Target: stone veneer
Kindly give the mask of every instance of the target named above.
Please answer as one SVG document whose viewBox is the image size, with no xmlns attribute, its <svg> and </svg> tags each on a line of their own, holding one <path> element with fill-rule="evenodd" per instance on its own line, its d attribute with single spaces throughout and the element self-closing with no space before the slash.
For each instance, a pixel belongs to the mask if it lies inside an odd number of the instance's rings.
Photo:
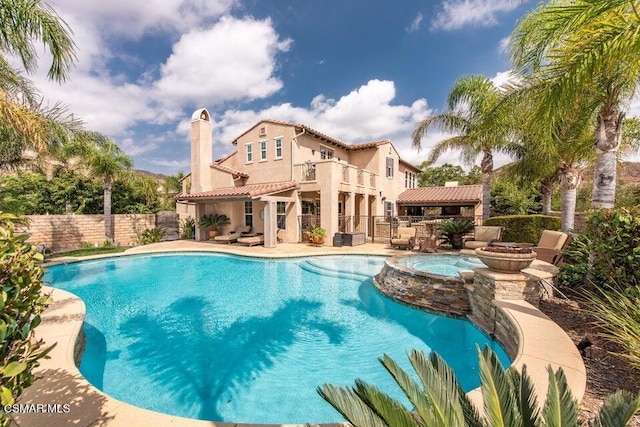
<svg viewBox="0 0 640 427">
<path fill-rule="evenodd" d="M 557 269 L 549 264 L 535 261 L 532 268 L 526 269 L 519 273 L 505 273 L 493 271 L 487 268 L 477 268 L 472 272 L 462 272 L 459 277 L 442 276 L 423 272 L 406 267 L 398 261 L 405 256 L 394 256 L 386 260 L 382 270 L 375 278 L 374 283 L 379 290 L 393 299 L 445 315 L 465 316 L 488 334 L 495 336 L 505 348 L 510 357 L 514 358 L 517 354 L 520 343 L 512 320 L 496 305 L 496 301 L 508 301 L 523 300 L 537 308 L 541 297 L 541 290 L 548 292 L 547 284 L 557 273 Z"/>
<path fill-rule="evenodd" d="M 374 282 L 377 288 L 386 295 L 397 300 L 443 314 L 449 315 L 464 316 L 472 313 L 465 287 L 465 281 L 462 277 L 446 276 L 427 273 L 409 268 L 399 263 L 400 256 L 395 256 L 386 260 L 382 270 L 375 278 Z"/>
</svg>

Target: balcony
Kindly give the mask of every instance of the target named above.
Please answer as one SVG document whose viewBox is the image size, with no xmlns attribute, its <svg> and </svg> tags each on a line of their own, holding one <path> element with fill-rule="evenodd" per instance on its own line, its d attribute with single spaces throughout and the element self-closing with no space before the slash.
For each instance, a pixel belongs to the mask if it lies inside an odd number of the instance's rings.
<svg viewBox="0 0 640 427">
<path fill-rule="evenodd" d="M 324 161 L 313 162 L 309 161 L 294 165 L 294 179 L 301 184 L 304 188 L 321 190 L 323 188 L 335 188 L 341 191 L 352 191 L 360 193 L 368 193 L 376 189 L 376 180 L 377 174 L 364 169 L 359 169 L 355 166 L 336 159 L 322 160 Z"/>
</svg>

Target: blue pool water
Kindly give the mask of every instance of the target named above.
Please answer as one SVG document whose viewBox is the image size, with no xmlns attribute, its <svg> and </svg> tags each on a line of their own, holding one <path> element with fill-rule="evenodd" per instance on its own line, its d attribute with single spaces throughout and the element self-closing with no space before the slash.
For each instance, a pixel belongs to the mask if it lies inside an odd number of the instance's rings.
<svg viewBox="0 0 640 427">
<path fill-rule="evenodd" d="M 343 418 L 317 394 L 316 388 L 324 383 L 346 386 L 359 378 L 374 384 L 395 397 L 402 398 L 401 391 L 376 359 L 386 353 L 396 359 L 405 369 L 411 370 L 405 353 L 413 348 L 440 353 L 457 372 L 464 388 L 469 391 L 479 385 L 476 344 L 492 346 L 506 366 L 510 363 L 503 349 L 468 322 L 426 313 L 395 302 L 381 295 L 370 280 L 382 267 L 385 258 L 360 256 L 316 257 L 281 260 L 259 260 L 212 254 L 183 254 L 121 257 L 50 267 L 44 278 L 54 286 L 73 292 L 85 301 L 88 310 L 84 327 L 88 343 L 79 369 L 91 383 L 113 397 L 147 409 L 186 417 L 231 422 L 274 423 L 337 422 Z"/>
<path fill-rule="evenodd" d="M 424 255 L 415 255 L 403 257 L 399 261 L 402 265 L 419 271 L 448 276 L 458 276 L 459 271 L 471 271 L 475 268 L 480 267 L 486 267 L 476 256 L 468 256 L 444 254 L 426 254 Z"/>
</svg>

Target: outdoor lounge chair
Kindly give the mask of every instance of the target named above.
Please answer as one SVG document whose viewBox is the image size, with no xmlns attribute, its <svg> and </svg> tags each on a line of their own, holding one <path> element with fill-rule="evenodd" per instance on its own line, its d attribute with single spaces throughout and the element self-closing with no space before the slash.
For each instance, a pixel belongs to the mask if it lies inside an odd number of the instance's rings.
<svg viewBox="0 0 640 427">
<path fill-rule="evenodd" d="M 412 227 L 398 227 L 397 229 L 396 236 L 391 239 L 390 246 L 405 249 L 411 249 L 415 246 L 416 240 L 416 228 Z"/>
<path fill-rule="evenodd" d="M 543 261 L 548 262 L 552 264 L 557 265 L 561 262 L 562 258 L 561 252 L 570 242 L 572 240 L 569 234 L 562 232 L 550 230 L 544 230 L 537 245 L 531 248 L 537 255 L 537 259 Z"/>
<path fill-rule="evenodd" d="M 214 240 L 219 243 L 227 243 L 229 244 L 235 242 L 238 238 L 242 237 L 242 234 L 250 233 L 251 226 L 241 226 L 236 228 L 236 230 L 228 234 L 214 237 Z"/>
<path fill-rule="evenodd" d="M 264 235 L 262 234 L 261 234 L 253 236 L 241 237 L 237 239 L 237 243 L 238 243 L 249 246 L 260 245 L 264 244 Z"/>
<path fill-rule="evenodd" d="M 496 241 L 500 241 L 503 230 L 503 227 L 499 226 L 475 226 L 474 231 L 474 237 L 465 240 L 464 245 L 465 249 L 475 249 L 485 247 L 489 242 Z"/>
</svg>

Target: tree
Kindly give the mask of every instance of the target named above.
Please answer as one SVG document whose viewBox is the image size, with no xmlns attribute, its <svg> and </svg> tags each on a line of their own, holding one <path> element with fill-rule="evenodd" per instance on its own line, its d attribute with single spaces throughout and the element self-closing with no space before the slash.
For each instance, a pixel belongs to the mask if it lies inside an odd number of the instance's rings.
<svg viewBox="0 0 640 427">
<path fill-rule="evenodd" d="M 518 89 L 512 88 L 504 107 L 514 116 L 510 122 L 518 124 L 514 131 L 516 143 L 509 145 L 508 150 L 517 161 L 505 167 L 505 173 L 521 186 L 529 186 L 531 182 L 540 182 L 540 191 L 543 197 L 543 213 L 550 214 L 552 193 L 554 184 L 559 183 L 561 189 L 562 213 L 562 229 L 566 231 L 574 228 L 574 220 L 578 185 L 585 165 L 593 159 L 593 151 L 590 137 L 593 133 L 593 112 L 583 106 L 590 102 L 586 94 L 579 94 L 574 103 L 564 110 L 561 117 L 551 122 L 536 120 L 537 111 L 546 109 L 545 88 L 546 82 L 537 82 L 537 76 L 533 76 L 523 82 Z"/>
<path fill-rule="evenodd" d="M 464 170 L 461 166 L 457 165 L 456 166 L 446 163 L 438 167 L 429 167 L 429 162 L 423 162 L 422 167 L 422 171 L 419 176 L 419 187 L 436 186 L 444 186 L 447 181 L 462 181 L 466 174 Z"/>
<path fill-rule="evenodd" d="M 436 126 L 440 129 L 455 135 L 436 144 L 432 149 L 428 159 L 429 164 L 435 162 L 442 154 L 451 149 L 460 149 L 462 162 L 473 166 L 478 155 L 482 154 L 481 164 L 483 191 L 483 218 L 488 218 L 490 211 L 490 195 L 491 175 L 493 171 L 493 150 L 499 149 L 506 144 L 508 136 L 507 128 L 499 116 L 495 114 L 495 108 L 503 96 L 490 80 L 480 75 L 463 77 L 456 81 L 448 97 L 448 111 L 428 117 L 419 123 L 413 133 L 412 140 L 414 147 L 420 148 L 422 138 L 432 126 Z"/>
<path fill-rule="evenodd" d="M 595 142 L 596 160 L 592 204 L 593 208 L 613 208 L 615 201 L 616 177 L 616 159 L 622 136 L 623 104 L 633 96 L 640 73 L 640 51 L 637 47 L 640 42 L 640 18 L 635 1 L 612 0 L 605 1 L 583 0 L 552 0 L 529 13 L 518 25 L 510 37 L 510 47 L 514 64 L 525 75 L 538 75 L 540 80 L 545 82 L 544 91 L 545 108 L 536 115 L 536 119 L 553 124 L 562 117 L 564 111 L 575 103 L 580 94 L 588 93 L 588 101 L 582 107 L 595 112 Z"/>
<path fill-rule="evenodd" d="M 25 148 L 33 148 L 41 152 L 46 149 L 51 140 L 60 136 L 65 127 L 56 121 L 63 109 L 59 104 L 50 109 L 44 108 L 38 99 L 34 86 L 19 71 L 12 67 L 6 57 L 8 55 L 19 60 L 27 74 L 37 69 L 37 59 L 36 42 L 41 41 L 51 54 L 52 62 L 48 74 L 50 79 L 60 82 L 66 80 L 75 61 L 75 46 L 70 36 L 71 31 L 64 21 L 45 3 L 38 0 L 0 0 L 0 76 L 0 167 L 16 163 L 16 153 L 21 154 Z M 77 124 L 75 120 L 70 121 Z"/>
<path fill-rule="evenodd" d="M 326 384 L 317 390 L 319 394 L 356 427 L 393 427 L 397 426 L 416 427 L 469 427 L 498 426 L 506 427 L 521 426 L 541 427 L 546 426 L 578 426 L 578 405 L 569 388 L 562 367 L 555 372 L 548 366 L 549 385 L 545 403 L 541 411 L 530 378 L 524 365 L 521 373 L 513 369 L 504 371 L 497 357 L 488 347 L 479 352 L 479 366 L 484 413 L 482 417 L 464 392 L 451 368 L 433 351 L 428 358 L 423 352 L 413 350 L 409 356 L 411 364 L 421 383 L 419 383 L 386 354 L 380 361 L 400 387 L 414 408 L 412 411 L 374 386 L 357 379 L 354 387 L 344 388 Z M 634 398 L 625 392 L 616 392 L 606 400 L 594 422 L 595 427 L 625 427 L 640 408 L 640 395 Z"/>
<path fill-rule="evenodd" d="M 105 228 L 105 241 L 112 243 L 114 242 L 113 227 L 111 214 L 112 214 L 111 198 L 113 187 L 113 182 L 116 177 L 132 167 L 132 161 L 113 141 L 109 140 L 103 135 L 96 132 L 86 132 L 78 140 L 80 150 L 85 152 L 87 164 L 92 174 L 101 178 L 103 185 L 104 204 L 103 208 Z"/>
</svg>

